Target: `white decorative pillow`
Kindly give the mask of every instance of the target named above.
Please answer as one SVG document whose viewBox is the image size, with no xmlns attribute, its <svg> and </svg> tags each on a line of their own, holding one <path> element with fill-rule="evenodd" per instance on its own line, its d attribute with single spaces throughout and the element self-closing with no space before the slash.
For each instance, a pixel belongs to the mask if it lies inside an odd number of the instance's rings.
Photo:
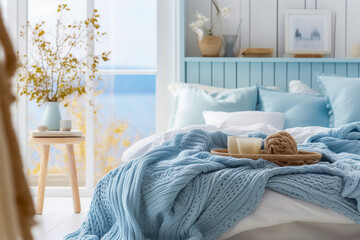
<svg viewBox="0 0 360 240">
<path fill-rule="evenodd" d="M 283 113 L 273 112 L 251 111 L 228 112 L 208 111 L 202 111 L 204 118 L 207 125 L 213 125 L 219 128 L 221 127 L 242 126 L 247 126 L 255 124 L 262 123 L 268 124 L 280 130 L 284 129 L 285 122 L 285 118 Z"/>
<path fill-rule="evenodd" d="M 306 84 L 299 80 L 293 80 L 289 82 L 289 92 L 291 93 L 300 94 L 317 95 L 321 95 L 315 91 L 306 85 Z"/>
</svg>

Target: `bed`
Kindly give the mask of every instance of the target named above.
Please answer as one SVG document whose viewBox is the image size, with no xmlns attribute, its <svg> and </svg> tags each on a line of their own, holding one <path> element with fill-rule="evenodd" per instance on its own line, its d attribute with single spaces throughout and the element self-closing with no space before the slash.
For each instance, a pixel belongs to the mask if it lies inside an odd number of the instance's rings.
<svg viewBox="0 0 360 240">
<path fill-rule="evenodd" d="M 285 239 L 357 239 L 360 234 L 360 226 L 350 219 L 329 209 L 304 201 L 289 197 L 283 194 L 267 189 L 259 206 L 255 211 L 222 235 L 219 239 L 276 239 L 278 240 Z M 219 128 L 212 126 L 201 125 L 189 127 L 179 130 L 170 131 L 164 134 L 155 135 L 145 139 L 137 143 L 125 153 L 124 160 L 128 160 L 136 158 L 140 156 L 145 152 L 169 140 L 178 133 L 191 131 L 193 129 L 202 129 L 211 132 L 218 130 L 236 135 L 244 135 L 250 132 L 255 132 L 260 131 L 267 134 L 275 133 L 279 130 L 267 124 L 255 124 L 245 127 L 233 127 Z M 329 128 L 319 127 L 297 127 L 286 130 L 296 139 L 298 143 L 303 143 L 310 135 L 329 132 Z"/>
<path fill-rule="evenodd" d="M 127 164 L 111 172 L 100 181 L 95 190 L 88 219 L 83 224 L 79 230 L 65 237 L 65 239 L 248 239 L 360 239 L 360 121 L 360 117 L 354 108 L 339 106 L 339 96 L 347 95 L 346 101 L 359 102 L 357 94 L 348 95 L 354 89 L 360 90 L 359 79 L 334 79 L 346 85 L 341 93 L 339 86 L 333 86 L 334 78 L 324 76 L 321 82 L 327 95 L 323 96 L 311 91 L 304 86 L 298 86 L 294 93 L 286 93 L 264 87 L 250 87 L 246 89 L 234 89 L 229 91 L 201 86 L 180 85 L 171 87 L 172 94 L 177 98 L 172 130 L 146 138 L 136 143 L 124 153 L 123 159 Z M 320 164 L 316 166 L 281 168 L 265 160 L 236 159 L 212 156 L 208 151 L 216 147 L 226 147 L 226 135 L 265 137 L 284 129 L 293 136 L 301 149 L 321 152 L 324 156 Z M 205 116 L 202 110 L 213 110 Z M 258 111 L 271 114 L 259 116 Z M 275 116 L 272 112 L 282 112 Z M 227 110 L 219 115 L 220 110 Z M 228 184 L 233 182 L 235 188 Z"/>
</svg>

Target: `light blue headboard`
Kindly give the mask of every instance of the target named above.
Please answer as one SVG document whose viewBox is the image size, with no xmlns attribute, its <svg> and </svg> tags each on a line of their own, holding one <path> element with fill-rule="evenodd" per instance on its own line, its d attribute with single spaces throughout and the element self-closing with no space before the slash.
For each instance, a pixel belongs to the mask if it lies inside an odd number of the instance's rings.
<svg viewBox="0 0 360 240">
<path fill-rule="evenodd" d="M 315 90 L 319 91 L 319 87 L 316 80 L 318 75 L 323 73 L 328 75 L 332 75 L 354 77 L 359 77 L 360 65 L 360 59 L 319 58 L 223 58 L 186 57 L 186 44 L 185 44 L 187 23 L 186 14 L 186 0 L 180 0 L 180 78 L 181 82 L 192 83 L 198 83 L 213 86 L 231 88 L 252 86 L 256 84 L 263 86 L 276 86 L 285 91 L 287 90 L 289 81 L 294 80 L 300 80 L 304 82 Z"/>
<path fill-rule="evenodd" d="M 188 83 L 198 83 L 213 86 L 229 88 L 235 88 L 252 86 L 256 84 L 260 86 L 276 86 L 285 91 L 287 90 L 289 81 L 294 80 L 300 80 L 304 82 L 315 90 L 320 91 L 319 87 L 317 83 L 317 75 L 322 74 L 352 77 L 359 77 L 360 73 L 360 59 L 310 58 L 312 59 L 288 58 L 185 58 L 183 70 L 181 74 L 181 81 Z"/>
</svg>

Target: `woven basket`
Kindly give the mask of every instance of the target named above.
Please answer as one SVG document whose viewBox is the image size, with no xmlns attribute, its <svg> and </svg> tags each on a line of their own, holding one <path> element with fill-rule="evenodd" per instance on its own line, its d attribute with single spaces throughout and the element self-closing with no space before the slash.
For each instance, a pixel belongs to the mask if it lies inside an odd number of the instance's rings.
<svg viewBox="0 0 360 240">
<path fill-rule="evenodd" d="M 261 153 L 259 154 L 229 154 L 227 149 L 215 149 L 211 150 L 212 155 L 213 154 L 230 157 L 239 158 L 247 158 L 255 160 L 260 159 L 264 159 L 272 162 L 280 166 L 294 166 L 309 165 L 317 163 L 321 160 L 322 156 L 322 154 L 321 153 L 302 151 L 298 151 L 298 154 L 294 155 L 267 154 L 266 151 L 261 151 Z"/>
</svg>

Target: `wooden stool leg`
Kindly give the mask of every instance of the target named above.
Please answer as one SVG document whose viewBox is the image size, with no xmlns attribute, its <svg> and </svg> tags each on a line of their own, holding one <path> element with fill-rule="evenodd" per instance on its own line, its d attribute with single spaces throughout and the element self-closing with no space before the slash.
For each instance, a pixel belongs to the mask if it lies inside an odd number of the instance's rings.
<svg viewBox="0 0 360 240">
<path fill-rule="evenodd" d="M 77 174 L 76 167 L 74 151 L 74 145 L 72 144 L 67 144 L 66 146 L 68 159 L 69 163 L 70 179 L 71 186 L 72 190 L 73 201 L 74 211 L 76 213 L 80 213 L 81 209 L 80 202 L 78 186 Z"/>
<path fill-rule="evenodd" d="M 43 208 L 44 198 L 46 182 L 47 174 L 48 163 L 49 155 L 50 145 L 43 145 L 42 148 L 41 160 L 40 167 L 40 174 L 38 184 L 37 197 L 36 210 L 36 214 L 42 214 Z"/>
</svg>

